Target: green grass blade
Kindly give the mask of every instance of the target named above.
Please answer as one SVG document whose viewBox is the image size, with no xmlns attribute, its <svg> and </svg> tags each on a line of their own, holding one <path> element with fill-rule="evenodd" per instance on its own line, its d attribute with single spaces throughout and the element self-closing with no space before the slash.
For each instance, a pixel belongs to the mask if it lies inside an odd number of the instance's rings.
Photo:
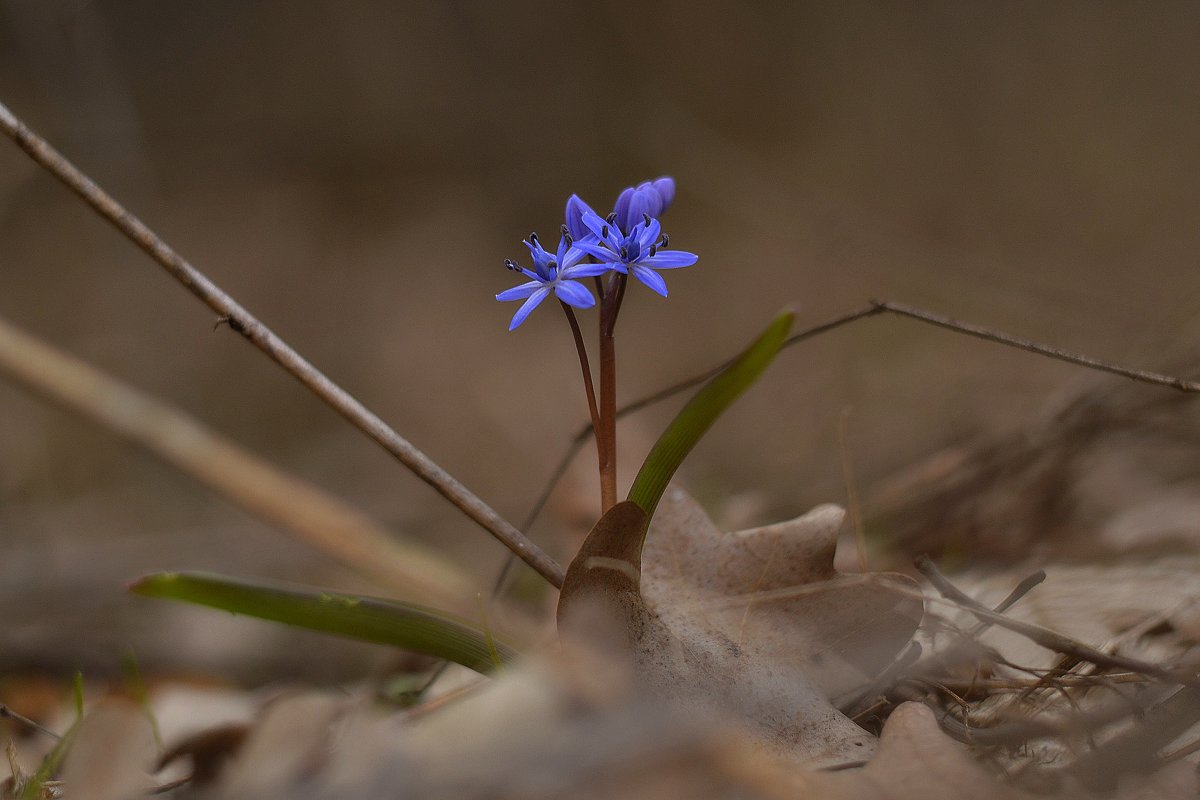
<svg viewBox="0 0 1200 800">
<path fill-rule="evenodd" d="M 652 517 L 660 499 L 675 472 L 689 452 L 720 415 L 747 389 L 753 384 L 778 353 L 786 339 L 795 315 L 789 311 L 777 316 L 759 337 L 724 370 L 703 387 L 683 408 L 660 437 L 650 452 L 635 479 L 628 497 L 646 512 L 648 519 Z"/>
<path fill-rule="evenodd" d="M 494 639 L 489 631 L 439 611 L 411 604 L 296 587 L 286 587 L 203 573 L 159 573 L 142 578 L 130 586 L 131 591 L 144 596 L 173 599 L 350 638 L 397 647 L 450 660 L 485 674 L 516 657 L 515 651 Z"/>
</svg>

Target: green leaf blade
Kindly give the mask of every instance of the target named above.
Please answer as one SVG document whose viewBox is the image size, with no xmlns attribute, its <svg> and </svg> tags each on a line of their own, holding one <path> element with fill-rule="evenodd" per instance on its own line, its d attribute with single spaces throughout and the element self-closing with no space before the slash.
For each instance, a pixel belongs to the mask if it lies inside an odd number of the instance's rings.
<svg viewBox="0 0 1200 800">
<path fill-rule="evenodd" d="M 449 660 L 485 674 L 499 666 L 514 661 L 517 654 L 512 648 L 496 640 L 490 632 L 444 612 L 413 604 L 304 588 L 282 586 L 205 573 L 157 573 L 138 580 L 130 586 L 130 591 L 143 596 L 177 600 L 354 639 L 401 648 Z"/>
<path fill-rule="evenodd" d="M 634 481 L 628 497 L 646 512 L 647 518 L 651 518 L 672 477 L 686 456 L 721 414 L 756 381 L 782 348 L 794 320 L 794 312 L 788 311 L 776 317 L 758 338 L 725 369 L 701 389 L 684 407 L 670 424 L 650 451 Z"/>
</svg>

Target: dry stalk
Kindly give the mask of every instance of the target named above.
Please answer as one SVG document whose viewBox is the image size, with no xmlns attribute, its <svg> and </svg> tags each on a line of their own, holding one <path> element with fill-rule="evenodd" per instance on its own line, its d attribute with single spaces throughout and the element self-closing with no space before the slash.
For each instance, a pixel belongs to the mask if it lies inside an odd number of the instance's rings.
<svg viewBox="0 0 1200 800">
<path fill-rule="evenodd" d="M 359 429 L 496 538 L 556 587 L 561 587 L 564 569 L 527 537 L 349 393 L 325 375 L 194 266 L 18 118 L 0 102 L 0 129 L 37 163 L 51 173 L 154 260 L 232 328 Z"/>
<path fill-rule="evenodd" d="M 471 581 L 457 566 L 416 542 L 402 542 L 360 512 L 314 486 L 290 476 L 232 442 L 211 431 L 190 416 L 21 331 L 0 318 L 0 374 L 142 446 L 256 516 L 287 531 L 343 563 L 402 591 L 407 596 L 465 614 L 473 614 Z"/>
</svg>

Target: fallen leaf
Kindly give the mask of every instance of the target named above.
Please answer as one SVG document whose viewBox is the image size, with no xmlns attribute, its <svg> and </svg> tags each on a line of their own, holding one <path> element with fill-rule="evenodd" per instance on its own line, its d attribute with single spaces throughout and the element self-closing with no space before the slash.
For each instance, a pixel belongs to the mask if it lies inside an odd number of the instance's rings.
<svg viewBox="0 0 1200 800">
<path fill-rule="evenodd" d="M 894 711 L 883 729 L 879 752 L 864 769 L 844 772 L 805 772 L 797 774 L 799 798 L 820 798 L 824 800 L 928 800 L 932 798 L 970 798 L 974 800 L 1023 800 L 1032 796 L 1003 785 L 976 762 L 962 745 L 949 738 L 940 729 L 933 712 L 921 703 L 904 703 Z"/>
<path fill-rule="evenodd" d="M 268 796 L 270 792 L 279 792 L 320 771 L 325 765 L 329 756 L 332 726 L 343 710 L 344 701 L 333 696 L 313 693 L 277 699 L 265 709 L 261 720 L 252 728 L 238 752 L 222 772 L 218 797 L 228 799 Z"/>
<path fill-rule="evenodd" d="M 647 535 L 639 562 L 637 550 L 644 519 L 630 503 L 618 504 L 597 525 L 568 570 L 559 611 L 560 630 L 565 637 L 612 636 L 598 620 L 606 614 L 623 628 L 639 685 L 656 699 L 665 699 L 697 714 L 734 712 L 771 752 L 809 765 L 865 761 L 874 750 L 874 738 L 834 708 L 829 697 L 865 683 L 892 660 L 920 623 L 921 602 L 873 585 L 860 578 L 840 576 L 833 568 L 833 556 L 843 511 L 828 505 L 794 521 L 732 534 L 721 534 L 698 505 L 679 488 L 667 491 Z"/>
<path fill-rule="evenodd" d="M 845 512 L 840 506 L 824 504 L 793 520 L 731 533 L 720 533 L 700 506 L 682 489 L 671 489 L 648 537 L 643 557 L 643 594 L 652 610 L 672 628 L 703 626 L 730 639 L 745 652 L 803 671 L 830 697 L 861 686 L 888 665 L 911 638 L 922 618 L 922 602 L 835 571 L 834 555 Z M 890 575 L 891 579 L 907 582 L 902 576 Z"/>
</svg>

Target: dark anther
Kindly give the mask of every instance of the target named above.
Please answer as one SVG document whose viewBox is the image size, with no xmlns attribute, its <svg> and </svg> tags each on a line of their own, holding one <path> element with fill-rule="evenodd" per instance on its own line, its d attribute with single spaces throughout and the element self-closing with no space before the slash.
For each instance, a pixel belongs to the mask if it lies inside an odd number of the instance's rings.
<svg viewBox="0 0 1200 800">
<path fill-rule="evenodd" d="M 657 250 L 657 245 L 651 245 L 650 249 L 649 250 L 649 255 L 652 257 L 656 254 Z"/>
<path fill-rule="evenodd" d="M 619 253 L 620 251 L 620 255 L 623 259 L 628 257 L 628 252 L 626 247 L 621 247 Z"/>
<path fill-rule="evenodd" d="M 504 266 L 508 269 L 514 271 L 519 271 L 519 267 L 513 260 L 509 259 L 505 259 Z"/>
<path fill-rule="evenodd" d="M 614 225 L 616 221 L 617 217 L 616 212 L 612 212 L 606 218 L 606 222 L 610 225 Z"/>
<path fill-rule="evenodd" d="M 563 238 L 567 246 L 570 247 L 573 243 L 573 237 L 569 233 L 563 232 Z"/>
<path fill-rule="evenodd" d="M 601 237 L 605 239 L 608 237 L 609 228 L 607 225 L 603 227 L 602 226 Z"/>
<path fill-rule="evenodd" d="M 532 232 L 529 238 L 531 243 L 538 244 L 538 236 L 536 232 Z"/>
<path fill-rule="evenodd" d="M 669 244 L 669 239 L 668 235 L 664 233 L 662 237 L 661 244 L 662 248 L 667 248 Z"/>
<path fill-rule="evenodd" d="M 569 228 L 565 223 L 560 226 L 560 231 L 563 236 L 569 235 Z"/>
<path fill-rule="evenodd" d="M 651 221 L 651 217 L 647 213 L 643 213 L 643 217 L 645 225 L 649 227 Z"/>
</svg>

